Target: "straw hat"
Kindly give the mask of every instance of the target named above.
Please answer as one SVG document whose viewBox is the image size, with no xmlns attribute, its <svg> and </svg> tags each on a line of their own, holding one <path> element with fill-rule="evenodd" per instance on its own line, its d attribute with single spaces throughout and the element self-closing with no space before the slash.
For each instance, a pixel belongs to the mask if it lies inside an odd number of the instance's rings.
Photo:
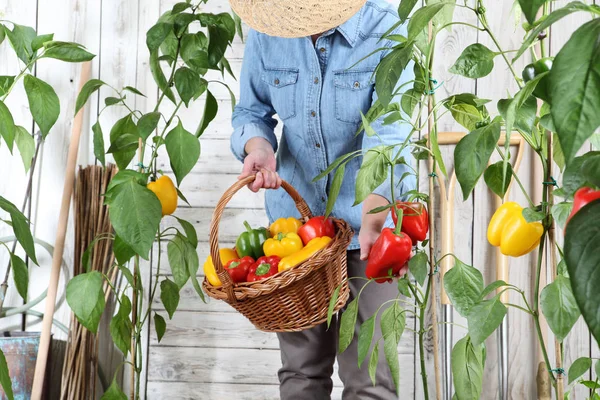
<svg viewBox="0 0 600 400">
<path fill-rule="evenodd" d="M 271 36 L 286 37 L 290 38 L 301 37 L 322 33 L 340 25 L 348 20 L 361 9 L 367 0 L 230 0 L 231 7 L 238 16 L 253 29 Z"/>
</svg>

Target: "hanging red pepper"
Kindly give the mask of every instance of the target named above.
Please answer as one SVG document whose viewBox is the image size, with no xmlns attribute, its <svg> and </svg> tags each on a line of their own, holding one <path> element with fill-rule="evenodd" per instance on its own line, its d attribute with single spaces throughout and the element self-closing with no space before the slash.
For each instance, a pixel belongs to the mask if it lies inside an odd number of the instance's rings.
<svg viewBox="0 0 600 400">
<path fill-rule="evenodd" d="M 335 227 L 333 221 L 329 218 L 327 219 L 323 216 L 317 216 L 319 217 L 314 217 L 308 220 L 304 225 L 299 228 L 297 232 L 301 239 L 304 245 L 307 245 L 312 239 L 326 236 L 331 238 L 335 238 Z"/>
<path fill-rule="evenodd" d="M 410 238 L 407 234 L 399 232 L 398 228 L 394 231 L 389 228 L 384 228 L 380 235 L 371 248 L 366 269 L 366 277 L 370 279 L 375 278 L 377 283 L 381 283 L 392 280 L 390 276 L 395 276 L 404 275 L 408 270 L 407 262 L 410 258 L 412 249 L 412 242 Z"/>
<path fill-rule="evenodd" d="M 416 245 L 418 241 L 424 241 L 427 236 L 429 225 L 428 215 L 426 207 L 422 203 L 416 202 L 405 202 L 397 201 L 396 206 L 403 211 L 403 218 L 401 224 L 401 231 L 407 234 L 411 239 L 413 245 Z M 398 223 L 398 220 L 395 208 L 392 208 L 392 217 L 394 221 L 394 225 Z"/>
<path fill-rule="evenodd" d="M 573 208 L 567 220 L 567 224 L 572 217 L 582 208 L 589 203 L 597 199 L 600 199 L 600 190 L 595 190 L 589 187 L 585 187 L 578 189 L 574 196 Z"/>
<path fill-rule="evenodd" d="M 253 282 L 265 279 L 278 273 L 278 265 L 281 259 L 277 256 L 272 256 L 268 257 L 264 256 L 258 259 L 252 266 L 250 266 L 247 278 L 247 282 Z"/>
<path fill-rule="evenodd" d="M 251 256 L 246 256 L 240 259 L 235 259 L 230 261 L 225 265 L 225 269 L 229 274 L 233 282 L 236 283 L 246 282 L 248 274 L 249 268 L 256 262 Z"/>
</svg>

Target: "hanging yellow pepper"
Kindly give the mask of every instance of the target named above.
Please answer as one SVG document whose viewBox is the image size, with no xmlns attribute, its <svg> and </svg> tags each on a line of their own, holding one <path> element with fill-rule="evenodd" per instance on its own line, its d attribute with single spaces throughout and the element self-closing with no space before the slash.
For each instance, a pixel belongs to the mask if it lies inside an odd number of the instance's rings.
<svg viewBox="0 0 600 400">
<path fill-rule="evenodd" d="M 222 284 L 216 272 L 213 262 L 212 258 L 209 254 L 203 266 L 204 272 L 206 277 L 208 281 L 212 286 L 217 287 L 221 286 Z M 229 261 L 240 258 L 234 249 L 224 248 L 219 250 L 220 258 L 223 266 L 225 266 Z"/>
<path fill-rule="evenodd" d="M 173 213 L 177 209 L 178 197 L 177 191 L 171 179 L 167 175 L 163 175 L 155 181 L 151 182 L 147 184 L 147 188 L 156 194 L 161 204 L 162 208 L 162 216 L 169 215 Z"/>
<path fill-rule="evenodd" d="M 279 263 L 278 268 L 279 272 L 291 269 L 313 256 L 316 252 L 326 247 L 332 240 L 332 238 L 325 236 L 322 237 L 314 238 L 301 250 L 289 256 L 282 258 Z"/>
<path fill-rule="evenodd" d="M 502 254 L 514 257 L 520 257 L 532 251 L 539 245 L 540 239 L 543 233 L 543 225 L 539 222 L 527 222 L 522 214 L 523 208 L 518 204 L 514 202 L 506 202 L 496 210 L 488 226 L 487 237 L 490 244 L 497 247 L 499 246 Z"/>
<path fill-rule="evenodd" d="M 275 237 L 279 233 L 297 233 L 299 227 L 302 226 L 302 222 L 296 218 L 290 217 L 288 218 L 280 218 L 275 221 L 271 225 L 269 229 L 272 237 Z"/>
<path fill-rule="evenodd" d="M 299 251 L 303 248 L 303 243 L 298 234 L 293 232 L 285 233 L 280 232 L 272 238 L 266 240 L 263 246 L 264 254 L 268 257 L 274 255 L 283 258 L 291 255 Z"/>
</svg>

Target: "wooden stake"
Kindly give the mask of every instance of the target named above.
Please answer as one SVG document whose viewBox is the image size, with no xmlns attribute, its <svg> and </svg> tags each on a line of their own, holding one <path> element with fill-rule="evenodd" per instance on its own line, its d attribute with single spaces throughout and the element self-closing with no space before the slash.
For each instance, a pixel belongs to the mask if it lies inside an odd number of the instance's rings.
<svg viewBox="0 0 600 400">
<path fill-rule="evenodd" d="M 68 154 L 66 171 L 59 219 L 51 272 L 45 306 L 45 311 L 42 323 L 41 335 L 32 388 L 32 400 L 41 400 L 49 351 L 52 322 L 54 314 L 58 283 L 60 275 L 60 266 L 62 261 L 68 222 L 71 197 L 73 190 L 80 138 L 83 122 L 84 108 L 78 112 L 74 120 L 71 139 Z M 91 68 L 91 63 L 87 62 L 82 65 L 79 86 L 79 91 L 89 79 Z"/>
</svg>

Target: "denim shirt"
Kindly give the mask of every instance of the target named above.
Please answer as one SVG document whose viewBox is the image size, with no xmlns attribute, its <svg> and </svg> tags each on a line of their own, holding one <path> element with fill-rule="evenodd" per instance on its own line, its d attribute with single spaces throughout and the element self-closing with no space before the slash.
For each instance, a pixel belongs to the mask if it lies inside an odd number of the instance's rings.
<svg viewBox="0 0 600 400">
<path fill-rule="evenodd" d="M 357 150 L 365 150 L 383 144 L 390 144 L 402 142 L 410 132 L 410 125 L 396 123 L 383 126 L 382 118 L 371 125 L 379 136 L 355 135 L 361 121 L 361 111 L 365 114 L 377 97 L 374 88 L 374 70 L 388 51 L 373 52 L 378 49 L 394 47 L 390 41 L 380 39 L 398 20 L 396 12 L 383 0 L 369 0 L 358 13 L 340 26 L 321 35 L 314 45 L 310 37 L 288 39 L 270 36 L 251 30 L 247 39 L 240 80 L 240 99 L 234 111 L 232 121 L 234 131 L 231 138 L 231 150 L 241 162 L 246 155 L 244 148 L 249 138 L 260 137 L 266 139 L 277 153 L 277 170 L 280 176 L 294 187 L 303 196 L 314 215 L 324 215 L 328 193 L 334 174 L 313 183 L 313 179 L 341 155 Z M 359 249 L 358 238 L 362 214 L 362 205 L 354 206 L 356 177 L 362 161 L 362 156 L 347 163 L 339 196 L 331 214 L 347 221 L 356 232 L 349 249 Z M 294 203 L 283 189 L 265 191 L 266 211 L 271 222 L 281 217 L 299 216 Z M 415 186 L 415 179 L 413 175 L 394 185 L 397 198 Z M 390 200 L 392 190 L 388 179 L 373 192 Z M 274 131 L 277 122 L 273 117 L 276 113 L 284 124 L 279 144 Z M 399 85 L 414 79 L 411 64 L 402 75 Z M 397 165 L 394 177 L 400 177 L 409 169 L 404 165 Z M 406 35 L 405 27 L 401 26 L 395 32 Z M 412 159 L 406 148 L 405 160 Z M 385 225 L 392 225 L 390 216 Z"/>
</svg>

